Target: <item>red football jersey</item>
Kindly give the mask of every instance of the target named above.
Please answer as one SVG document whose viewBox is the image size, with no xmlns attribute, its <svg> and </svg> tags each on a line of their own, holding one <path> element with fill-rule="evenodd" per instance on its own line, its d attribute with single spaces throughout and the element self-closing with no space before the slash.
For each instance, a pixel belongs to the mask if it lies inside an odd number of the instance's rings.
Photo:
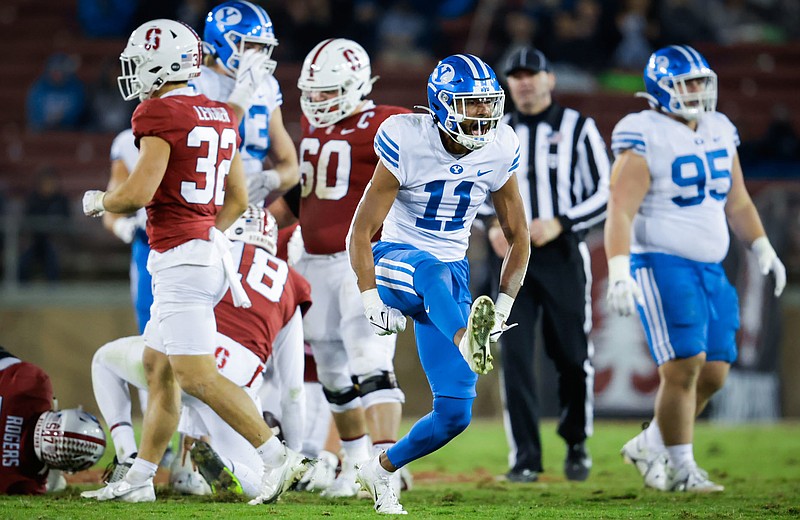
<svg viewBox="0 0 800 520">
<path fill-rule="evenodd" d="M 156 136 L 170 143 L 170 156 L 165 174 L 152 200 L 147 205 L 147 232 L 152 250 L 163 252 L 193 239 L 209 240 L 209 230 L 215 223 L 215 216 L 224 199 L 225 177 L 240 142 L 234 112 L 224 103 L 213 101 L 202 95 L 168 94 L 164 97 L 145 100 L 136 108 L 132 118 L 132 127 L 137 145 L 142 137 Z"/>
<path fill-rule="evenodd" d="M 231 251 L 235 262 L 239 265 L 238 271 L 242 277 L 242 284 L 253 305 L 248 309 L 234 307 L 230 289 L 214 309 L 218 331 L 253 351 L 264 363 L 271 354 L 273 342 L 277 334 L 293 316 L 298 306 L 305 312 L 311 304 L 311 288 L 305 278 L 283 261 L 270 254 L 266 250 L 241 242 L 234 242 L 235 246 Z"/>
<path fill-rule="evenodd" d="M 373 148 L 374 137 L 381 123 L 391 115 L 411 112 L 405 108 L 381 105 L 377 106 L 370 103 L 366 109 L 326 128 L 312 127 L 304 115 L 301 120 L 302 138 L 299 155 L 301 178 L 300 222 L 305 249 L 312 254 L 331 254 L 344 251 L 346 237 L 356 208 L 368 183 L 371 179 L 378 161 Z"/>
<path fill-rule="evenodd" d="M 0 473 L 0 494 L 45 494 L 48 472 L 44 464 L 36 457 L 33 446 L 33 435 L 36 423 L 40 415 L 52 408 L 53 392 L 49 376 L 38 366 L 25 362 L 19 362 L 0 371 L 0 430 L 3 436 L 3 441 L 0 445 L 0 458 L 2 466 Z"/>
</svg>

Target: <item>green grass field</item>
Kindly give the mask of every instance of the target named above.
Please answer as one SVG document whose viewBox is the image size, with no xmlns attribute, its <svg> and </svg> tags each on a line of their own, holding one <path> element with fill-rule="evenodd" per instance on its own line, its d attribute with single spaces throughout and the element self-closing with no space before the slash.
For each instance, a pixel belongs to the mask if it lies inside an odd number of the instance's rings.
<svg viewBox="0 0 800 520">
<path fill-rule="evenodd" d="M 410 465 L 416 481 L 414 489 L 404 494 L 401 501 L 413 518 L 525 519 L 530 518 L 550 518 L 564 520 L 575 518 L 725 518 L 800 518 L 800 423 L 790 422 L 773 425 L 723 426 L 701 423 L 697 429 L 696 458 L 715 480 L 727 486 L 724 493 L 712 495 L 671 494 L 645 489 L 635 469 L 623 463 L 618 452 L 621 445 L 638 431 L 639 423 L 598 421 L 590 445 L 595 467 L 587 483 L 566 482 L 561 469 L 564 453 L 563 443 L 554 433 L 554 423 L 546 422 L 543 429 L 546 470 L 539 482 L 532 484 L 512 484 L 496 481 L 495 476 L 506 472 L 507 449 L 502 426 L 499 422 L 476 421 L 458 438 L 440 451 Z M 378 519 L 369 501 L 353 499 L 334 501 L 306 493 L 287 493 L 275 505 L 252 507 L 240 502 L 215 502 L 205 497 L 189 498 L 170 495 L 166 489 L 158 489 L 159 499 L 155 504 L 98 503 L 78 498 L 79 491 L 95 487 L 84 484 L 70 487 L 63 493 L 46 497 L 0 497 L 0 518 L 26 519 L 103 518 L 127 519 L 162 518 L 321 518 Z"/>
</svg>

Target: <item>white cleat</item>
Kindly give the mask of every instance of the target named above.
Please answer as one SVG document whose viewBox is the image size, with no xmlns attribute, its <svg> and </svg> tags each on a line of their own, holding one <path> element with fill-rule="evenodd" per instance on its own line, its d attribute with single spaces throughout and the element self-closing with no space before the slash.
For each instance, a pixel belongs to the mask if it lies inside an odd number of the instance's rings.
<svg viewBox="0 0 800 520">
<path fill-rule="evenodd" d="M 473 372 L 484 375 L 493 369 L 492 358 L 490 350 L 490 334 L 495 322 L 495 310 L 493 301 L 487 296 L 479 296 L 472 305 L 467 324 L 466 331 L 459 344 L 459 350 Z"/>
<path fill-rule="evenodd" d="M 335 454 L 322 450 L 318 457 L 305 473 L 298 483 L 296 489 L 299 491 L 323 491 L 329 488 L 334 483 L 336 476 L 336 470 L 339 463 L 339 459 Z"/>
<path fill-rule="evenodd" d="M 208 483 L 193 464 L 189 452 L 185 452 L 173 458 L 170 468 L 170 473 L 169 482 L 174 491 L 183 494 L 189 495 L 204 496 L 212 494 L 212 490 Z"/>
<path fill-rule="evenodd" d="M 679 492 L 709 493 L 720 492 L 724 491 L 724 486 L 715 483 L 708 478 L 708 474 L 695 464 L 688 464 L 676 469 L 668 468 L 667 482 L 667 486 L 670 491 Z"/>
<path fill-rule="evenodd" d="M 259 495 L 247 503 L 250 505 L 255 505 L 271 503 L 278 499 L 281 494 L 287 490 L 304 475 L 308 468 L 306 464 L 307 460 L 300 454 L 285 447 L 285 459 L 282 465 L 275 467 L 265 466 Z"/>
<path fill-rule="evenodd" d="M 644 431 L 627 442 L 620 451 L 625 463 L 634 465 L 644 480 L 644 484 L 648 487 L 663 491 L 667 491 L 667 456 L 665 451 L 654 451 L 648 448 L 644 439 Z"/>
<path fill-rule="evenodd" d="M 357 470 L 357 480 L 363 489 L 369 492 L 374 502 L 374 510 L 380 514 L 406 515 L 407 512 L 400 503 L 392 484 L 392 478 L 379 470 L 379 454 Z"/>
<path fill-rule="evenodd" d="M 334 481 L 332 485 L 322 492 L 321 496 L 328 498 L 346 498 L 356 496 L 361 487 L 356 478 L 356 472 L 355 468 L 350 468 L 341 472 Z"/>
<path fill-rule="evenodd" d="M 81 497 L 95 499 L 99 501 L 117 500 L 125 502 L 135 503 L 144 502 L 154 502 L 156 497 L 152 477 L 140 484 L 132 484 L 125 480 L 121 480 L 108 484 L 104 487 L 97 490 L 81 492 Z"/>
</svg>

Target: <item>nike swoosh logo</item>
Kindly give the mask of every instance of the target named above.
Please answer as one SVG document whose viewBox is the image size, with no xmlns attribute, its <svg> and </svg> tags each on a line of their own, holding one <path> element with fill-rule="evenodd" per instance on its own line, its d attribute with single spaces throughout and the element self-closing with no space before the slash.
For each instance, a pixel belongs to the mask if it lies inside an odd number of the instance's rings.
<svg viewBox="0 0 800 520">
<path fill-rule="evenodd" d="M 493 171 L 493 170 L 489 169 L 491 170 L 481 171 L 480 169 L 477 173 L 478 178 L 479 177 L 489 173 Z"/>
<path fill-rule="evenodd" d="M 346 135 L 354 132 L 356 130 L 354 129 L 344 129 L 339 133 L 342 135 Z"/>
</svg>

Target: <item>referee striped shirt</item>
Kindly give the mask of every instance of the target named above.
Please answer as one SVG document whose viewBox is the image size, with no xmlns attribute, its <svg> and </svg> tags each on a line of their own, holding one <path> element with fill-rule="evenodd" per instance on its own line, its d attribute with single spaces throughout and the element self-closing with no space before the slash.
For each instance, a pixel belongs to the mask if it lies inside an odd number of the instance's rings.
<svg viewBox="0 0 800 520">
<path fill-rule="evenodd" d="M 547 110 L 534 116 L 527 116 L 515 111 L 506 115 L 503 120 L 515 130 L 520 142 L 520 168 L 517 172 L 517 178 L 528 220 L 559 218 L 565 233 L 571 232 L 583 235 L 584 231 L 605 219 L 609 190 L 610 163 L 605 144 L 593 120 L 582 115 L 578 111 L 552 103 Z"/>
</svg>

